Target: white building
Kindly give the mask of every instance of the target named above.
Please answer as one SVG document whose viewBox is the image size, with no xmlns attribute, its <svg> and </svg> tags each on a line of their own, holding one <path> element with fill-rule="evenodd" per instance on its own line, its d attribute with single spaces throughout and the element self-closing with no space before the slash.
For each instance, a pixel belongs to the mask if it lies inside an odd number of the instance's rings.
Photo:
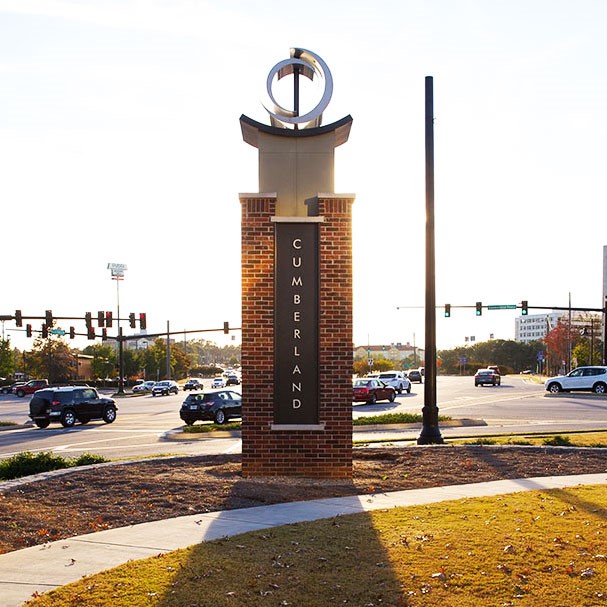
<svg viewBox="0 0 607 607">
<path fill-rule="evenodd" d="M 547 313 L 521 316 L 515 319 L 515 341 L 527 343 L 532 341 L 543 340 L 547 333 L 551 330 L 558 324 L 559 320 L 563 323 L 568 324 L 569 320 L 569 312 L 565 310 L 548 312 Z M 600 327 L 601 315 L 587 312 L 571 311 L 571 323 L 573 329 L 589 328 L 594 324 L 595 327 Z"/>
</svg>

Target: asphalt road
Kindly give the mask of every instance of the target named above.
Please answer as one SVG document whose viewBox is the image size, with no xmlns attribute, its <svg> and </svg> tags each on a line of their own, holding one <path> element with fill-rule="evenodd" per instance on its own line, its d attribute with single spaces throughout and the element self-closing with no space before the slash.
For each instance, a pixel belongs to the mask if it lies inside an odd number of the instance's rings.
<svg viewBox="0 0 607 607">
<path fill-rule="evenodd" d="M 109 459 L 118 459 L 158 455 L 239 453 L 241 446 L 238 438 L 211 438 L 174 441 L 167 438 L 170 433 L 182 427 L 178 411 L 185 394 L 181 392 L 177 395 L 158 397 L 146 396 L 118 398 L 118 419 L 112 424 L 95 421 L 67 429 L 58 424 L 53 424 L 44 430 L 29 426 L 0 430 L 0 459 L 24 451 L 53 451 L 71 458 L 86 452 L 99 454 Z M 475 387 L 472 377 L 439 377 L 437 383 L 437 399 L 440 413 L 457 419 L 468 418 L 484 420 L 487 425 L 455 428 L 440 427 L 443 436 L 470 436 L 489 433 L 542 431 L 559 432 L 607 427 L 607 397 L 588 394 L 570 394 L 548 395 L 542 385 L 533 383 L 524 376 L 504 376 L 500 387 Z M 353 406 L 353 417 L 403 411 L 420 413 L 424 403 L 424 385 L 414 383 L 410 394 L 398 395 L 394 403 L 382 402 L 372 405 L 357 404 Z M 8 395 L 0 395 L 0 421 L 12 421 L 23 425 L 27 420 L 29 397 L 21 399 Z M 385 430 L 356 433 L 356 439 L 373 440 L 415 439 L 419 430 L 400 431 Z"/>
</svg>

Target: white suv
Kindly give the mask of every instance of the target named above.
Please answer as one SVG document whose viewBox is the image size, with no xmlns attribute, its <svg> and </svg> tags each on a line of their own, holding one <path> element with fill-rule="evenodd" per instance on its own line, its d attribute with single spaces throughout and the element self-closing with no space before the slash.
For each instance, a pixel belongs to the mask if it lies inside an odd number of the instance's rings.
<svg viewBox="0 0 607 607">
<path fill-rule="evenodd" d="M 585 390 L 601 394 L 607 393 L 607 367 L 603 366 L 587 366 L 576 368 L 566 375 L 549 378 L 545 383 L 545 389 L 552 393 L 557 393 L 563 391 Z"/>
<path fill-rule="evenodd" d="M 411 383 L 402 371 L 386 371 L 379 373 L 379 379 L 385 384 L 394 388 L 397 393 L 402 394 L 403 390 L 410 394 L 411 390 Z"/>
</svg>

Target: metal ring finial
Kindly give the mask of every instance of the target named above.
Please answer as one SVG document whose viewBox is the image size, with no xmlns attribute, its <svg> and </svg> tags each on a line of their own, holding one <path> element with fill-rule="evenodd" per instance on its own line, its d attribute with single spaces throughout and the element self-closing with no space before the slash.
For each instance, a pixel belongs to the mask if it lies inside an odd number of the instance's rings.
<svg viewBox="0 0 607 607">
<path fill-rule="evenodd" d="M 268 95 L 273 107 L 273 111 L 264 105 L 269 114 L 273 125 L 287 128 L 288 125 L 302 126 L 308 128 L 320 126 L 322 119 L 322 114 L 331 100 L 333 89 L 333 81 L 331 73 L 325 62 L 317 55 L 309 50 L 298 48 L 292 48 L 290 52 L 291 57 L 276 64 L 269 73 L 266 85 Z M 325 82 L 323 94 L 318 104 L 311 111 L 299 116 L 299 92 L 297 79 L 299 74 L 306 76 L 310 81 L 316 75 Z M 283 107 L 276 101 L 272 91 L 272 87 L 275 78 L 279 79 L 290 74 L 294 74 L 294 109 L 290 110 Z"/>
</svg>

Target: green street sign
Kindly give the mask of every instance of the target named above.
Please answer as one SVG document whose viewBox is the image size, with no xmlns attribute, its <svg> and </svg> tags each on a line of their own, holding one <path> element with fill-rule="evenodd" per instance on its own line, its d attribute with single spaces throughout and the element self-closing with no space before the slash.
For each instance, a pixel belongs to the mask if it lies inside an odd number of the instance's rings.
<svg viewBox="0 0 607 607">
<path fill-rule="evenodd" d="M 515 304 L 507 304 L 503 305 L 488 305 L 487 308 L 489 310 L 511 309 L 517 309 L 518 306 Z"/>
</svg>

